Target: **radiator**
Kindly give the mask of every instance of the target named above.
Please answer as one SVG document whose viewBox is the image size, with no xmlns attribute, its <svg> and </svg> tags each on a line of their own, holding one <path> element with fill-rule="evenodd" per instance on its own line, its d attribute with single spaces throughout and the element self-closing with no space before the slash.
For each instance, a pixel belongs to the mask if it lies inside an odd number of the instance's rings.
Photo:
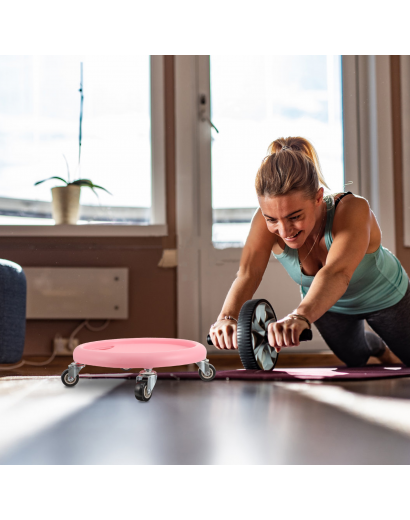
<svg viewBox="0 0 410 520">
<path fill-rule="evenodd" d="M 27 319 L 128 319 L 128 268 L 41 268 L 23 267 L 27 282 Z"/>
</svg>

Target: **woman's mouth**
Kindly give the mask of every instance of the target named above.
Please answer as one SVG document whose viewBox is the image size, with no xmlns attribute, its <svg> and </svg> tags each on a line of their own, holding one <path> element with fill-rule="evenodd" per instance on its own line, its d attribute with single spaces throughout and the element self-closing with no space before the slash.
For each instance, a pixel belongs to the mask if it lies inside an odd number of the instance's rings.
<svg viewBox="0 0 410 520">
<path fill-rule="evenodd" d="M 286 237 L 285 240 L 289 241 L 293 241 L 297 239 L 297 238 L 301 232 L 302 231 L 297 232 L 296 234 L 291 237 Z"/>
</svg>

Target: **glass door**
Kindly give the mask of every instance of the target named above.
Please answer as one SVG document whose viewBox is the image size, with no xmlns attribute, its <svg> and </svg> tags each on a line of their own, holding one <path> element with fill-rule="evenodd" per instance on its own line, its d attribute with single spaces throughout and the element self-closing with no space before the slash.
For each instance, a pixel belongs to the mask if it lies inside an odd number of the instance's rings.
<svg viewBox="0 0 410 520">
<path fill-rule="evenodd" d="M 308 56 L 217 56 L 211 55 L 209 60 L 210 66 L 210 119 L 214 125 L 211 129 L 212 204 L 213 214 L 212 239 L 214 246 L 218 248 L 243 246 L 249 227 L 249 223 L 257 205 L 254 183 L 256 172 L 262 160 L 267 154 L 267 146 L 278 137 L 302 136 L 311 141 L 318 153 L 326 180 L 332 191 L 343 191 L 344 178 L 342 104 L 341 56 Z"/>
</svg>

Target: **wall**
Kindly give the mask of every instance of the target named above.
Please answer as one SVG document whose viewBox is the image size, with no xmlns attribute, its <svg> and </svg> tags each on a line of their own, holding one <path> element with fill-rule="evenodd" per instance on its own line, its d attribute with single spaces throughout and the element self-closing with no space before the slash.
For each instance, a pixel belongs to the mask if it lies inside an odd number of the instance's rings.
<svg viewBox="0 0 410 520">
<path fill-rule="evenodd" d="M 167 220 L 169 233 L 168 237 L 90 238 L 77 237 L 69 238 L 26 237 L 22 238 L 0 237 L 0 256 L 26 267 L 129 267 L 129 320 L 113 320 L 103 332 L 93 332 L 83 329 L 78 333 L 79 342 L 85 342 L 111 338 L 155 336 L 160 337 L 176 337 L 176 268 L 164 269 L 157 267 L 164 248 L 176 248 L 175 205 L 174 81 L 174 56 L 165 56 L 165 128 L 167 211 Z M 56 333 L 68 336 L 82 320 L 28 320 L 27 325 L 24 355 L 49 355 L 52 351 L 53 339 Z M 103 322 L 92 321 L 91 325 L 100 326 Z"/>
</svg>

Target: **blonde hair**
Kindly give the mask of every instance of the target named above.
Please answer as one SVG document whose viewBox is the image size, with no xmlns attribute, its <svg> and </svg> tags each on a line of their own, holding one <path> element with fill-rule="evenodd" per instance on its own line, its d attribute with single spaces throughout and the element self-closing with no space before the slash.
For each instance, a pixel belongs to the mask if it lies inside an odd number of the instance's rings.
<svg viewBox="0 0 410 520">
<path fill-rule="evenodd" d="M 302 137 L 278 138 L 270 144 L 268 148 L 269 155 L 264 158 L 259 168 L 256 176 L 255 185 L 256 191 L 258 196 L 266 196 L 270 197 L 284 195 L 297 190 L 303 192 L 306 199 L 314 200 L 321 185 L 330 190 L 324 179 L 321 169 L 318 156 L 314 147 L 308 140 Z M 287 148 L 282 151 L 283 146 Z"/>
</svg>

